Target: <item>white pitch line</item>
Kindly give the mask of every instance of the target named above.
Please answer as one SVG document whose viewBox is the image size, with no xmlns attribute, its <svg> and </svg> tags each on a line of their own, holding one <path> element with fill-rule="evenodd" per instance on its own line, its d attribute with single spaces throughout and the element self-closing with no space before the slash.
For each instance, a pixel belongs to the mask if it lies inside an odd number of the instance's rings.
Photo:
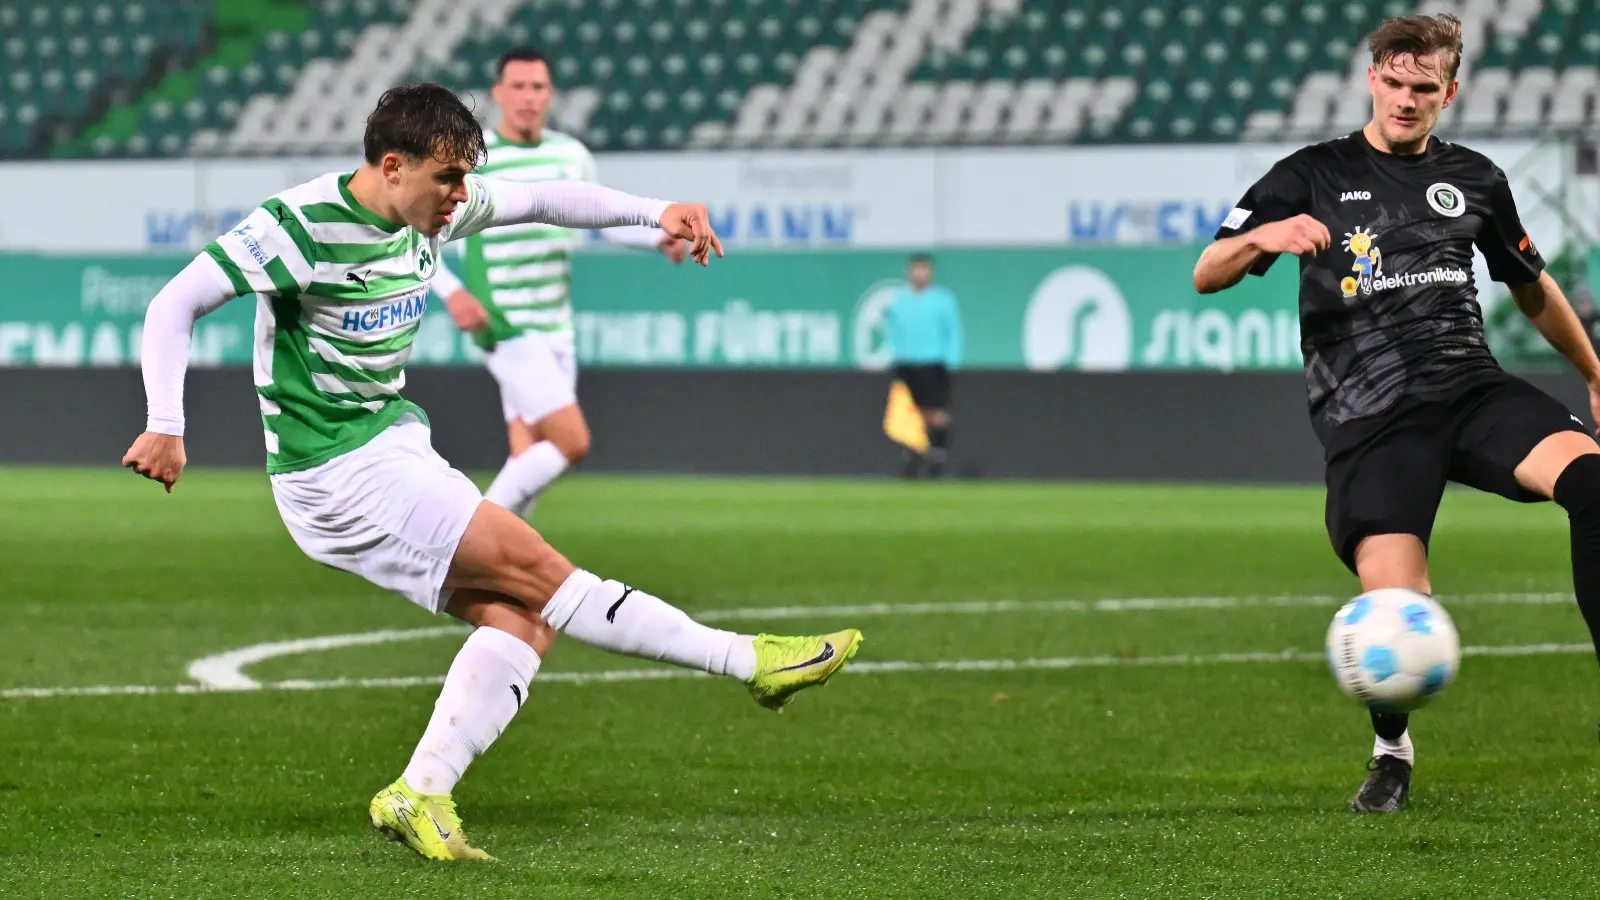
<svg viewBox="0 0 1600 900">
<path fill-rule="evenodd" d="M 935 602 L 903 604 L 867 604 L 737 608 L 705 610 L 691 614 L 702 622 L 777 620 L 822 617 L 866 617 L 881 616 L 974 615 L 1009 613 L 1105 613 L 1260 607 L 1337 607 L 1349 598 L 1310 595 L 1196 597 L 1024 600 Z M 261 684 L 242 671 L 247 666 L 278 657 L 347 647 L 424 639 L 465 633 L 465 626 L 447 625 L 335 635 L 258 644 L 205 657 L 189 664 L 187 673 L 200 687 L 211 690 L 250 690 Z M 1448 604 L 1554 604 L 1571 602 L 1571 595 L 1556 593 L 1464 595 L 1448 600 Z"/>
<path fill-rule="evenodd" d="M 867 604 L 739 608 L 690 612 L 695 619 L 708 622 L 733 620 L 792 619 L 825 616 L 885 616 L 1007 613 L 1015 612 L 1060 613 L 1167 611 L 1261 607 L 1328 607 L 1332 610 L 1348 601 L 1349 597 L 1326 595 L 1264 595 L 1244 596 L 1078 599 L 971 601 L 894 604 L 885 603 Z M 1502 593 L 1465 595 L 1438 598 L 1446 605 L 1554 605 L 1574 602 L 1571 593 Z"/>
<path fill-rule="evenodd" d="M 1288 649 L 1280 651 L 1237 652 L 1205 655 L 1183 654 L 1147 657 L 1099 656 L 1011 659 L 985 659 L 910 661 L 864 661 L 851 664 L 840 674 L 857 675 L 1049 671 L 1086 668 L 1203 666 L 1212 665 L 1323 662 L 1326 657 L 1323 651 Z M 21 688 L 0 690 L 0 699 L 133 695 L 184 695 L 265 691 L 317 691 L 357 688 L 398 688 L 439 685 L 444 679 L 440 676 L 286 681 L 256 683 L 251 687 L 208 688 L 193 684 L 161 685 L 113 685 L 49 688 Z M 540 673 L 535 684 L 581 685 L 710 678 L 702 672 L 672 668 L 631 668 L 590 672 Z M 1465 656 L 1517 657 L 1592 653 L 1594 648 L 1588 643 L 1545 643 L 1503 646 L 1469 646 L 1462 649 Z"/>
<path fill-rule="evenodd" d="M 357 646 L 423 639 L 465 632 L 465 626 L 449 625 L 412 629 L 375 631 L 257 644 L 202 658 L 191 663 L 187 668 L 187 675 L 203 688 L 213 690 L 248 690 L 259 686 L 259 682 L 241 673 L 244 666 L 283 656 Z"/>
</svg>

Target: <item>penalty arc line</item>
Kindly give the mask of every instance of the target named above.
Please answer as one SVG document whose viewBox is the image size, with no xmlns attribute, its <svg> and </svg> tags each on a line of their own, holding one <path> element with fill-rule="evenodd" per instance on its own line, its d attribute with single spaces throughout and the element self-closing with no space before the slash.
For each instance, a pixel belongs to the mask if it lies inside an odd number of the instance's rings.
<svg viewBox="0 0 1600 900">
<path fill-rule="evenodd" d="M 1187 597 L 975 601 L 733 608 L 707 610 L 691 613 L 696 620 L 707 623 L 735 621 L 785 620 L 830 616 L 853 617 L 1027 613 L 1097 613 L 1144 612 L 1265 607 L 1335 607 L 1349 599 L 1319 595 Z M 251 690 L 261 683 L 242 672 L 246 666 L 287 655 L 463 634 L 468 631 L 462 624 L 334 635 L 257 644 L 194 660 L 187 668 L 187 675 L 203 690 Z M 1570 594 L 1552 593 L 1462 595 L 1448 600 L 1448 604 L 1516 604 L 1543 605 L 1573 602 Z"/>
<path fill-rule="evenodd" d="M 1147 657 L 1097 656 L 1014 659 L 863 661 L 849 666 L 839 674 L 860 675 L 1051 671 L 1119 667 L 1171 667 L 1217 665 L 1321 662 L 1326 660 L 1325 652 L 1290 649 L 1281 651 L 1247 652 L 1203 655 L 1183 654 Z M 158 685 L 113 685 L 49 688 L 19 688 L 0 690 L 0 699 L 135 695 L 183 695 L 269 691 L 316 691 L 359 688 L 403 688 L 443 684 L 443 676 L 255 682 L 252 687 L 210 688 L 196 684 Z M 579 685 L 712 678 L 702 672 L 673 668 L 632 668 L 591 672 L 542 673 L 536 683 Z M 1547 643 L 1503 646 L 1469 646 L 1462 649 L 1465 657 L 1517 657 L 1593 653 L 1593 644 Z"/>
</svg>

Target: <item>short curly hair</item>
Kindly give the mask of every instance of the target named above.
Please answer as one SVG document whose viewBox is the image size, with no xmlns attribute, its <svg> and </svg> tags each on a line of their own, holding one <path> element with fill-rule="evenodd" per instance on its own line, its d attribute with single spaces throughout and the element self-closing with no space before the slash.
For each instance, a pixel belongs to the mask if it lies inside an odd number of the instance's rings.
<svg viewBox="0 0 1600 900">
<path fill-rule="evenodd" d="M 484 130 L 472 112 L 454 92 L 436 83 L 429 82 L 395 87 L 385 91 L 367 120 L 363 142 L 366 161 L 375 165 L 389 152 L 399 153 L 418 159 L 430 157 L 448 163 L 467 161 L 474 169 L 486 159 Z"/>
</svg>

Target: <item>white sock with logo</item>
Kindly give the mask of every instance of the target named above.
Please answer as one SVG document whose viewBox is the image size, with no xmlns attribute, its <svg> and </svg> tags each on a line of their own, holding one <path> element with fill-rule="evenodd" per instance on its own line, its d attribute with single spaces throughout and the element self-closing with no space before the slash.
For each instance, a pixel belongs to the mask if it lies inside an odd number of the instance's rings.
<svg viewBox="0 0 1600 900">
<path fill-rule="evenodd" d="M 412 788 L 424 794 L 449 794 L 471 763 L 497 739 L 520 708 L 527 695 L 529 684 L 540 667 L 540 659 L 530 646 L 509 633 L 484 626 L 473 631 L 456 656 L 435 705 L 431 719 L 402 776 Z"/>
<path fill-rule="evenodd" d="M 1396 757 L 1414 766 L 1415 751 L 1408 729 L 1396 741 L 1390 741 L 1376 736 L 1373 753 L 1374 757 L 1387 755 Z"/>
<path fill-rule="evenodd" d="M 485 498 L 523 518 L 529 514 L 536 499 L 545 489 L 565 472 L 570 464 L 566 457 L 551 441 L 541 441 L 516 456 L 509 457 L 487 491 Z"/>
<path fill-rule="evenodd" d="M 566 580 L 543 609 L 543 616 L 551 626 L 585 643 L 620 654 L 661 661 L 745 681 L 755 674 L 756 658 L 752 636 L 714 629 L 694 621 L 685 613 L 654 596 L 612 580 L 603 581 L 592 573 L 579 569 Z"/>
</svg>

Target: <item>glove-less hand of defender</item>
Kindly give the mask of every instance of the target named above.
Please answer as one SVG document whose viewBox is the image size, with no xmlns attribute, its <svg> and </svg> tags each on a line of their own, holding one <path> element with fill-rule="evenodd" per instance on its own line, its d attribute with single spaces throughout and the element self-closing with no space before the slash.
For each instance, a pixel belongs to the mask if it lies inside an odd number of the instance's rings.
<svg viewBox="0 0 1600 900">
<path fill-rule="evenodd" d="M 147 431 L 140 435 L 124 456 L 122 462 L 123 466 L 134 470 L 140 475 L 165 485 L 167 492 L 171 493 L 186 463 L 186 456 L 182 437 Z"/>
<path fill-rule="evenodd" d="M 1331 235 L 1323 224 L 1309 215 L 1301 214 L 1292 218 L 1263 225 L 1250 232 L 1254 244 L 1264 253 L 1288 253 L 1298 256 L 1312 255 L 1327 250 L 1331 245 Z"/>
<path fill-rule="evenodd" d="M 690 241 L 689 255 L 702 266 L 706 266 L 713 250 L 719 258 L 723 256 L 723 248 L 711 225 L 707 207 L 699 204 L 674 203 L 668 206 L 660 215 L 660 227 L 670 236 Z"/>
</svg>

